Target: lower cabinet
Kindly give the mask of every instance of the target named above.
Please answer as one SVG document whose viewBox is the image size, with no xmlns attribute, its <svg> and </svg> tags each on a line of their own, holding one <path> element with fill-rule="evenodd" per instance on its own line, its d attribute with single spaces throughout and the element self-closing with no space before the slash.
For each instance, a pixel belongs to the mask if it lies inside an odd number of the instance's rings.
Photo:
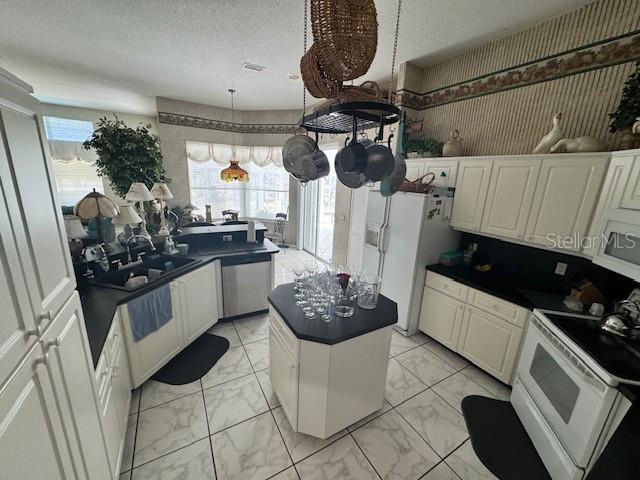
<svg viewBox="0 0 640 480">
<path fill-rule="evenodd" d="M 181 315 L 185 345 L 190 343 L 218 322 L 218 303 L 216 283 L 216 266 L 219 262 L 213 262 L 182 277 L 177 281 L 181 295 Z"/>
<path fill-rule="evenodd" d="M 491 314 L 470 306 L 466 306 L 457 348 L 457 352 L 468 359 L 481 368 L 505 383 L 511 384 L 519 350 L 523 330 Z"/>
<path fill-rule="evenodd" d="M 88 478 L 84 473 L 78 473 L 71 459 L 69 446 L 56 404 L 52 383 L 45 362 L 45 355 L 40 343 L 36 343 L 4 385 L 0 389 L 0 478 L 25 480 L 30 479 L 65 480 Z"/>
<path fill-rule="evenodd" d="M 428 272 L 421 307 L 419 329 L 447 347 L 463 356 L 479 367 L 503 382 L 511 385 L 519 354 L 523 331 L 529 312 L 524 308 L 475 289 L 467 287 L 447 278 L 447 282 L 440 281 L 444 276 Z M 452 297 L 449 293 L 469 289 L 464 301 Z"/>
<path fill-rule="evenodd" d="M 457 300 L 430 287 L 425 287 L 422 302 L 419 329 L 452 350 L 456 350 L 461 326 L 463 318 L 464 308 L 465 304 L 461 301 Z"/>
<path fill-rule="evenodd" d="M 285 345 L 285 343 L 277 329 L 272 326 L 270 328 L 270 372 L 272 387 L 277 394 L 281 404 L 283 411 L 289 420 L 294 431 L 297 430 L 298 412 L 298 387 L 299 359 Z"/>
</svg>

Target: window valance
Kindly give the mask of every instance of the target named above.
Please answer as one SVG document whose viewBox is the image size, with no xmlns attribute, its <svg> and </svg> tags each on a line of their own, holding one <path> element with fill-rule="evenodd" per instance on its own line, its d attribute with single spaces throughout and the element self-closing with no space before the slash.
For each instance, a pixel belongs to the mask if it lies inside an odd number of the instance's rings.
<svg viewBox="0 0 640 480">
<path fill-rule="evenodd" d="M 94 163 L 97 159 L 97 155 L 94 149 L 87 150 L 83 149 L 82 142 L 77 142 L 57 140 L 48 140 L 51 157 L 52 159 L 62 163 L 70 163 L 78 161 L 89 163 Z"/>
<path fill-rule="evenodd" d="M 261 167 L 271 165 L 282 166 L 282 146 L 273 147 L 263 146 L 242 146 L 197 142 L 188 141 L 186 145 L 187 158 L 197 163 L 204 163 L 212 161 L 218 164 L 228 164 L 231 159 L 238 159 L 241 165 L 251 163 Z"/>
</svg>

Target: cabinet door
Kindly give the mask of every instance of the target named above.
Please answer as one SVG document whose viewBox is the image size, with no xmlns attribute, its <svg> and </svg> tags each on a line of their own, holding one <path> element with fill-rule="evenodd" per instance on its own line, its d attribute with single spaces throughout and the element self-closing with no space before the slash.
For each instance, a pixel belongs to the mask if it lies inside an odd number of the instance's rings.
<svg viewBox="0 0 640 480">
<path fill-rule="evenodd" d="M 541 164 L 541 159 L 498 159 L 494 160 L 482 222 L 480 230 L 486 233 L 512 238 L 520 239 L 524 238 L 524 233 L 531 206 Z"/>
<path fill-rule="evenodd" d="M 121 329 L 121 323 L 119 314 L 116 310 L 113 321 L 111 334 L 108 340 L 110 345 L 109 366 L 110 373 L 116 398 L 116 404 L 124 431 L 126 431 L 126 419 L 129 413 L 131 398 L 131 379 L 128 361 Z"/>
<path fill-rule="evenodd" d="M 136 342 L 133 337 L 127 304 L 120 306 L 119 312 L 125 337 L 126 350 L 128 355 L 132 383 L 132 387 L 136 388 L 149 378 L 179 352 L 183 348 L 184 344 L 181 325 L 179 320 L 182 315 L 181 310 L 181 298 L 180 285 L 175 281 L 170 284 L 173 315 L 172 319 L 157 330 Z"/>
<path fill-rule="evenodd" d="M 36 112 L 39 107 L 34 99 L 25 94 L 15 101 L 21 101 L 20 106 L 10 106 L 2 102 L 2 98 L 9 95 L 15 96 L 15 92 L 5 90 L 12 87 L 0 84 L 0 136 L 4 142 L 6 149 L 5 153 L 12 170 L 13 182 L 17 192 L 18 209 L 9 209 L 12 223 L 24 225 L 25 237 L 16 239 L 18 248 L 24 267 L 31 300 L 36 315 L 52 313 L 48 316 L 50 320 L 72 294 L 75 287 L 75 278 L 63 225 L 50 165 L 44 151 L 40 125 Z"/>
<path fill-rule="evenodd" d="M 475 160 L 461 160 L 458 169 L 458 173 L 451 220 L 450 225 L 461 229 L 477 231 L 480 227 L 491 173 L 492 163 L 492 159 L 479 159 Z"/>
<path fill-rule="evenodd" d="M 35 328 L 34 315 L 29 299 L 26 283 L 22 273 L 19 253 L 17 249 L 17 244 L 22 236 L 14 230 L 21 229 L 21 225 L 13 225 L 9 218 L 9 210 L 18 207 L 12 184 L 10 171 L 2 141 L 0 141 L 0 219 L 0 285 L 0 303 L 3 309 L 0 325 L 0 386 L 36 341 L 36 335 L 25 335 L 25 331 L 30 331 Z"/>
<path fill-rule="evenodd" d="M 188 274 L 178 281 L 180 286 L 182 309 L 181 322 L 185 341 L 185 345 L 190 343 L 218 321 L 218 306 L 215 267 L 215 263 L 211 263 Z"/>
<path fill-rule="evenodd" d="M 78 470 L 84 473 L 85 478 L 108 478 L 109 468 L 99 411 L 97 396 L 93 379 L 94 372 L 91 354 L 86 336 L 84 321 L 78 294 L 75 293 L 55 319 L 42 340 L 47 357 L 47 364 L 53 383 L 61 414 L 70 436 L 69 441 L 74 460 Z"/>
<path fill-rule="evenodd" d="M 423 174 L 432 173 L 436 176 L 433 185 L 443 187 L 455 187 L 457 177 L 458 161 L 456 160 L 441 160 L 443 159 L 432 160 L 426 159 L 424 165 L 424 170 Z"/>
<path fill-rule="evenodd" d="M 597 156 L 575 158 L 549 158 L 543 160 L 531 211 L 525 232 L 525 240 L 550 247 L 578 251 L 582 248 L 579 242 L 571 241 L 560 244 L 561 240 L 576 236 L 583 237 L 587 235 L 589 225 L 601 187 L 608 161 L 605 157 Z"/>
<path fill-rule="evenodd" d="M 463 313 L 464 304 L 460 301 L 452 298 L 431 288 L 427 287 L 424 290 L 420 314 L 419 329 L 449 348 L 456 351 Z"/>
<path fill-rule="evenodd" d="M 298 380 L 299 366 L 297 360 L 290 354 L 278 332 L 271 325 L 270 330 L 270 374 L 272 387 L 277 396 L 280 401 L 283 411 L 286 415 L 294 431 L 297 431 L 298 419 Z"/>
<path fill-rule="evenodd" d="M 633 155 L 631 172 L 629 175 L 624 191 L 621 202 L 622 207 L 636 210 L 640 210 L 640 154 Z"/>
<path fill-rule="evenodd" d="M 511 384 L 518 354 L 523 330 L 493 315 L 467 305 L 462 326 L 457 351 L 478 366 L 505 383 Z"/>
<path fill-rule="evenodd" d="M 44 353 L 38 343 L 27 355 L 9 380 L 0 390 L 0 479 L 28 479 L 67 480 L 87 477 L 83 474 L 78 474 L 73 467 L 65 434 L 56 406 L 52 388 L 45 364 Z"/>
<path fill-rule="evenodd" d="M 424 160 L 420 159 L 408 159 L 405 161 L 407 169 L 405 177 L 409 180 L 415 180 L 423 175 L 424 175 Z"/>
</svg>

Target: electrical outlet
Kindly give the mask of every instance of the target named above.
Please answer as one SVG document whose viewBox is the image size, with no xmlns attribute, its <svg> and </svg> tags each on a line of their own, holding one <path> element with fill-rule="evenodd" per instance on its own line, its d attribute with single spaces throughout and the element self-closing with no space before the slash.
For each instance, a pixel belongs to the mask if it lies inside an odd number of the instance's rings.
<svg viewBox="0 0 640 480">
<path fill-rule="evenodd" d="M 555 274 L 563 276 L 566 274 L 567 266 L 567 264 L 562 262 L 557 262 L 555 270 Z"/>
</svg>

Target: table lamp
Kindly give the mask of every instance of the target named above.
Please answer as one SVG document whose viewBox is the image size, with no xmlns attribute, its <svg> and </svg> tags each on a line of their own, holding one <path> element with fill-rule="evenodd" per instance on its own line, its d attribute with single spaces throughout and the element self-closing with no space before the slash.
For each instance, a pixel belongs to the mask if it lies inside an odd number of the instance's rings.
<svg viewBox="0 0 640 480">
<path fill-rule="evenodd" d="M 70 252 L 73 257 L 79 257 L 82 253 L 83 243 L 79 239 L 87 236 L 87 233 L 82 224 L 80 217 L 73 215 L 64 215 L 64 223 L 66 234 L 68 239 Z"/>
<path fill-rule="evenodd" d="M 119 215 L 113 218 L 112 223 L 113 225 L 126 227 L 125 228 L 126 231 L 128 226 L 136 225 L 142 222 L 142 219 L 135 210 L 133 206 L 128 204 L 119 207 L 120 211 Z M 126 244 L 126 240 L 127 233 L 123 233 L 119 234 L 118 239 L 122 244 Z M 132 230 L 128 229 L 129 233 Z M 122 235 L 122 240 L 120 236 L 120 235 Z"/>
<path fill-rule="evenodd" d="M 95 219 L 98 244 L 103 242 L 101 223 L 101 219 L 106 218 L 113 218 L 119 214 L 119 210 L 117 206 L 111 199 L 93 189 L 93 191 L 81 199 L 75 206 L 73 211 L 74 215 L 85 220 Z"/>
<path fill-rule="evenodd" d="M 125 197 L 126 201 L 139 202 L 139 213 L 141 220 L 140 235 L 144 236 L 150 239 L 151 237 L 146 228 L 146 214 L 145 214 L 143 202 L 148 201 L 152 201 L 153 197 L 143 182 L 135 182 L 131 184 L 130 188 Z"/>
<path fill-rule="evenodd" d="M 174 199 L 173 195 L 164 182 L 156 182 L 153 186 L 150 192 L 152 196 L 160 201 L 160 206 L 161 210 L 160 215 L 160 229 L 158 233 L 159 236 L 163 236 L 165 237 L 170 235 L 165 216 L 165 200 Z"/>
</svg>

